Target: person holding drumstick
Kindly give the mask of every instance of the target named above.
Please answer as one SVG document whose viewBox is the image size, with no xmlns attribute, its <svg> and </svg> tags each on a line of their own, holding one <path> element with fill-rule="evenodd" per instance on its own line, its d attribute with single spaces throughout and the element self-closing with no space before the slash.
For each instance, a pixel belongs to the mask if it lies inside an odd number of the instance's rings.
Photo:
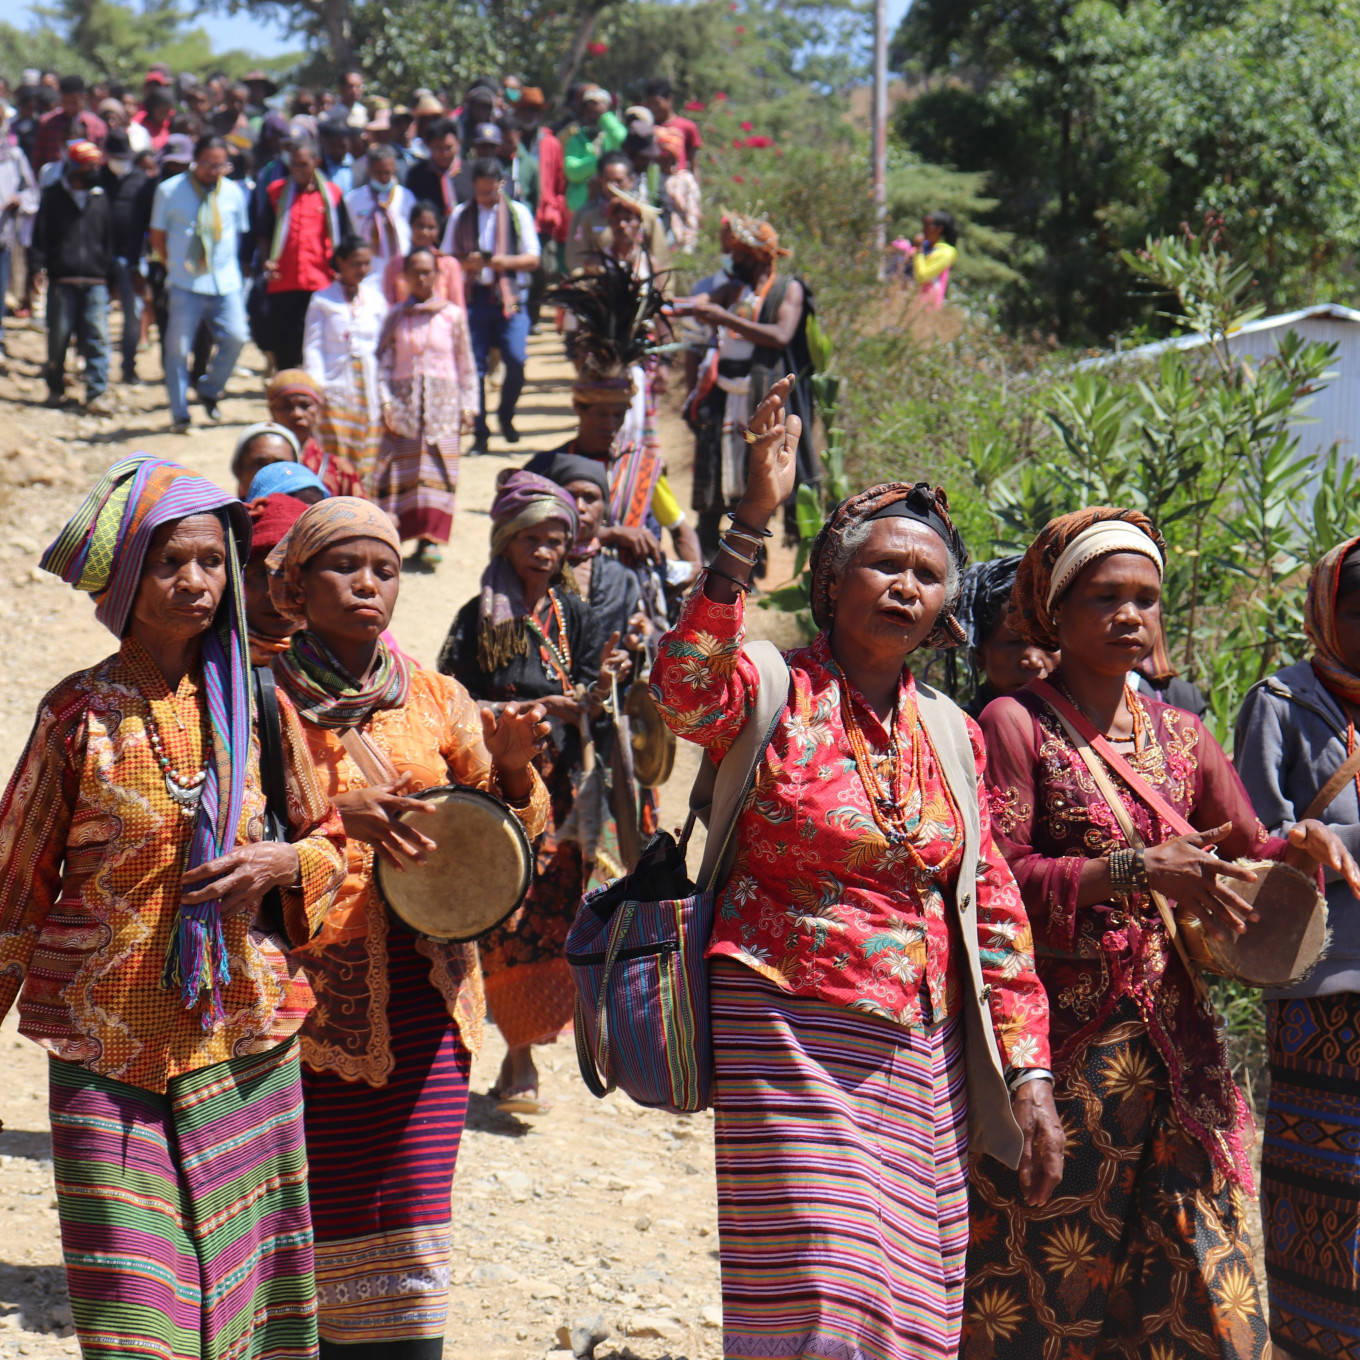
<svg viewBox="0 0 1360 1360">
<path fill-rule="evenodd" d="M 1222 937 L 1239 934 L 1259 916 L 1233 889 L 1256 876 L 1232 859 L 1281 860 L 1310 872 L 1321 863 L 1360 889 L 1360 870 L 1333 831 L 1316 821 L 1300 820 L 1284 839 L 1266 834 L 1233 767 L 1197 717 L 1133 691 L 1126 676 L 1155 644 L 1161 624 L 1164 541 L 1147 517 L 1133 510 L 1097 506 L 1053 519 L 1024 554 L 1013 589 L 1008 624 L 1033 644 L 1062 658 L 1050 676 L 991 703 L 982 714 L 996 836 L 1024 895 L 1034 931 L 1037 967 L 1049 995 L 1056 1100 L 1068 1140 L 1064 1180 L 1047 1206 L 1027 1205 L 1014 1176 L 991 1162 L 974 1168 L 963 1353 L 1128 1355 L 1257 1360 L 1269 1350 L 1247 1224 L 1249 1114 L 1232 1078 L 1218 1017 L 1180 936 L 1168 930 L 1169 898 Z"/>
<path fill-rule="evenodd" d="M 439 656 L 438 669 L 460 680 L 476 698 L 493 701 L 536 700 L 552 719 L 552 740 L 538 765 L 551 795 L 551 826 L 537 846 L 534 880 L 522 908 L 480 942 L 489 1009 L 509 1048 L 493 1094 L 501 1111 L 524 1114 L 544 1113 L 531 1045 L 553 1042 L 573 1019 L 575 992 L 564 951 L 566 937 L 590 875 L 586 846 L 608 840 L 610 823 L 606 808 L 575 804 L 585 748 L 582 727 L 598 717 L 614 676 L 623 681 L 632 666 L 616 631 L 605 640 L 592 612 L 563 574 L 567 554 L 579 534 L 576 502 L 560 485 L 523 469 L 505 476 L 491 509 L 492 556 L 479 593 L 458 613 Z M 605 760 L 613 725 L 605 721 L 591 730 L 598 760 Z M 561 834 L 570 815 L 575 826 L 569 838 Z"/>
<path fill-rule="evenodd" d="M 347 876 L 322 931 L 294 956 L 307 970 L 318 1001 L 302 1032 L 321 1356 L 346 1360 L 436 1360 L 443 1352 L 450 1264 L 452 1179 L 466 1108 L 470 1055 L 480 1044 L 484 1006 L 476 946 L 427 942 L 391 923 L 373 883 L 377 855 L 399 868 L 424 858 L 434 843 L 398 818 L 432 807 L 409 794 L 452 782 L 493 792 L 505 800 L 533 839 L 547 824 L 547 794 L 532 764 L 543 734 L 545 709 L 534 702 L 504 705 L 497 716 L 479 709 L 460 684 L 423 670 L 383 641 L 401 581 L 401 543 L 389 516 L 366 500 L 335 496 L 308 508 L 268 559 L 276 606 L 302 626 L 275 665 L 277 680 L 299 711 L 310 754 L 349 834 Z"/>
</svg>

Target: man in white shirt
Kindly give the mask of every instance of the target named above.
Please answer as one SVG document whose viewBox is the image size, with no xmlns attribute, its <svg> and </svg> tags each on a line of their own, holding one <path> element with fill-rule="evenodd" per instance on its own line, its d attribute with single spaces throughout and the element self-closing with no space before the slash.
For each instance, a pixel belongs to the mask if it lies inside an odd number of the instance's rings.
<svg viewBox="0 0 1360 1360">
<path fill-rule="evenodd" d="M 416 198 L 397 181 L 395 149 L 386 143 L 371 146 L 367 154 L 367 181 L 345 195 L 345 204 L 354 230 L 371 248 L 374 273 L 379 277 L 388 259 L 395 255 L 403 256 L 409 251 L 411 238 L 409 220 Z"/>
<path fill-rule="evenodd" d="M 498 414 L 501 431 L 507 443 L 519 442 L 512 419 L 523 384 L 529 326 L 527 300 L 532 272 L 538 267 L 541 250 L 532 212 L 526 205 L 507 197 L 504 191 L 505 170 L 498 160 L 483 157 L 471 166 L 473 199 L 456 207 L 445 230 L 442 249 L 458 258 L 464 269 L 469 330 L 483 395 L 471 453 L 486 453 L 488 440 L 484 384 L 488 355 L 493 348 L 499 350 L 505 370 Z"/>
</svg>

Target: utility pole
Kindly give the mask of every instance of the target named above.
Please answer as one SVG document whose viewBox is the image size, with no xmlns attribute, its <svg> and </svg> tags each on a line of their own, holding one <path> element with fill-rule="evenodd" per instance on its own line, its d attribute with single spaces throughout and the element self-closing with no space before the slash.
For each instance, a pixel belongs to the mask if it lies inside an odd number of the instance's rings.
<svg viewBox="0 0 1360 1360">
<path fill-rule="evenodd" d="M 874 0 L 874 32 L 872 110 L 872 187 L 874 203 L 874 247 L 880 275 L 886 265 L 886 225 L 887 211 L 886 188 L 887 90 L 887 0 Z"/>
</svg>

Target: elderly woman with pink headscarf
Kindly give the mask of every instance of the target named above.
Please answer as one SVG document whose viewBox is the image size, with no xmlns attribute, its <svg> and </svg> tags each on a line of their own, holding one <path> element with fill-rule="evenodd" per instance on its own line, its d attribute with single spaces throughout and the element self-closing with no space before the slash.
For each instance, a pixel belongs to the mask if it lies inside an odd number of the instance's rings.
<svg viewBox="0 0 1360 1360">
<path fill-rule="evenodd" d="M 488 1006 L 510 1049 L 493 1092 L 503 1110 L 519 1113 L 543 1113 L 531 1045 L 553 1042 L 572 1020 L 575 993 L 564 955 L 565 938 L 593 866 L 587 862 L 587 837 L 563 833 L 576 804 L 576 784 L 588 741 L 604 757 L 610 724 L 593 724 L 615 677 L 624 677 L 630 664 L 616 633 L 605 639 L 565 564 L 579 528 L 575 501 L 561 486 L 533 473 L 518 470 L 504 478 L 492 507 L 491 560 L 482 577 L 480 593 L 460 609 L 441 651 L 437 668 L 461 682 L 475 698 L 495 704 L 533 700 L 545 707 L 552 728 L 549 749 L 539 757 L 538 768 L 551 795 L 551 824 L 537 847 L 534 879 L 524 906 L 480 943 Z M 598 839 L 609 844 L 607 817 Z"/>
</svg>

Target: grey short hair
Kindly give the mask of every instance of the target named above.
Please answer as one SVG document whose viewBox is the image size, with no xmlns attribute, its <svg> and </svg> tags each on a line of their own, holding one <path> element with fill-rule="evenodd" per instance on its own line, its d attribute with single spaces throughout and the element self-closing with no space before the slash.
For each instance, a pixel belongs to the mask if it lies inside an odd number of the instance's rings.
<svg viewBox="0 0 1360 1360">
<path fill-rule="evenodd" d="M 828 567 L 830 579 L 835 581 L 839 580 L 869 536 L 872 520 L 865 519 L 849 528 L 832 546 Z M 946 543 L 945 545 L 949 564 L 945 584 L 945 603 L 941 614 L 955 610 L 961 597 L 963 577 L 963 565 Z"/>
</svg>

